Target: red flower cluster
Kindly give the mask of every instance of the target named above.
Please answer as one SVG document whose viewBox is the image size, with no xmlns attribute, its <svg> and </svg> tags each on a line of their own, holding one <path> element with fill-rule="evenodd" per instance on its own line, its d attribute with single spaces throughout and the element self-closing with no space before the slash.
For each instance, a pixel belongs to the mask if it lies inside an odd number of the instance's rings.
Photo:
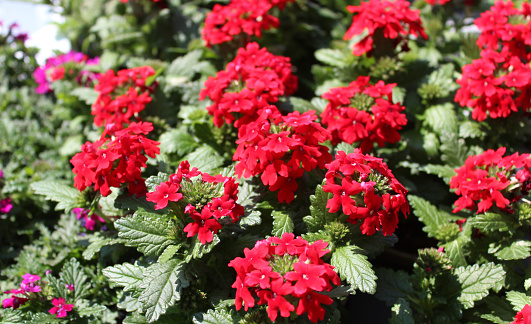
<svg viewBox="0 0 531 324">
<path fill-rule="evenodd" d="M 264 185 L 269 185 L 270 192 L 278 190 L 278 201 L 289 203 L 294 199 L 294 193 L 298 187 L 296 179 L 302 177 L 305 170 L 309 172 L 317 167 L 324 168 L 325 163 L 329 162 L 333 159 L 326 146 L 320 144 L 330 138 L 330 134 L 321 125 L 314 121 L 318 118 L 312 110 L 301 115 L 298 111 L 291 113 L 282 117 L 275 106 L 269 106 L 264 110 L 260 119 L 240 127 L 238 134 L 239 138 L 236 142 L 238 146 L 232 160 L 240 162 L 236 166 L 236 175 L 246 177 L 260 175 Z"/>
<path fill-rule="evenodd" d="M 479 213 L 487 211 L 495 204 L 498 208 L 511 212 L 509 204 L 513 201 L 519 199 L 518 195 L 511 197 L 507 191 L 505 195 L 501 192 L 512 184 L 520 184 L 519 188 L 522 194 L 528 194 L 531 187 L 531 161 L 529 154 L 520 154 L 516 153 L 507 157 L 503 157 L 506 151 L 506 147 L 502 147 L 495 151 L 490 149 L 481 154 L 468 157 L 463 166 L 454 170 L 458 173 L 450 180 L 450 188 L 456 188 L 456 194 L 461 196 L 455 203 L 456 207 L 453 211 L 454 213 L 464 209 L 473 210 L 476 206 L 476 202 L 480 201 L 477 205 Z"/>
<path fill-rule="evenodd" d="M 451 0 L 426 0 L 426 3 L 431 4 L 429 5 L 436 6 L 434 5 L 438 4 L 442 6 L 449 2 Z"/>
<path fill-rule="evenodd" d="M 155 70 L 149 66 L 143 66 L 143 67 L 121 70 L 116 73 L 112 70 L 109 70 L 98 78 L 99 84 L 95 85 L 95 89 L 99 94 L 97 99 L 92 108 L 92 113 L 95 117 L 93 122 L 97 126 L 114 124 L 113 132 L 121 129 L 130 123 L 133 116 L 139 121 L 138 115 L 152 99 L 149 94 L 154 90 L 154 84 L 150 87 L 146 86 L 146 82 L 147 78 L 155 74 Z"/>
<path fill-rule="evenodd" d="M 234 178 L 220 175 L 212 176 L 207 173 L 202 173 L 196 168 L 190 169 L 190 165 L 188 161 L 182 161 L 178 168 L 177 173 L 171 175 L 168 181 L 162 183 L 156 187 L 155 191 L 147 194 L 147 201 L 156 203 L 155 209 L 161 209 L 166 207 L 170 201 L 177 202 L 182 200 L 187 204 L 184 211 L 194 220 L 183 229 L 187 233 L 187 237 L 191 237 L 197 234 L 200 242 L 204 244 L 213 240 L 213 236 L 218 230 L 222 228 L 223 219 L 227 216 L 230 218 L 232 223 L 238 221 L 240 217 L 244 214 L 244 210 L 242 206 L 236 203 L 237 200 L 238 186 Z M 195 183 L 191 178 L 201 176 L 201 179 L 196 179 Z"/>
<path fill-rule="evenodd" d="M 531 324 L 531 305 L 527 304 L 522 308 L 522 310 L 517 313 L 515 317 L 515 320 L 510 324 Z"/>
<path fill-rule="evenodd" d="M 200 31 L 207 47 L 231 41 L 237 36 L 241 34 L 246 34 L 244 41 L 247 43 L 251 36 L 261 37 L 263 30 L 267 30 L 279 27 L 279 19 L 269 14 L 269 10 L 276 6 L 283 10 L 287 2 L 292 2 L 295 0 L 233 0 L 227 5 L 216 4 L 211 12 L 206 16 L 204 28 Z"/>
<path fill-rule="evenodd" d="M 423 29 L 418 10 L 411 10 L 409 1 L 403 0 L 398 0 L 394 1 L 384 0 L 371 0 L 367 2 L 361 2 L 360 6 L 347 6 L 348 11 L 355 14 L 353 18 L 353 22 L 344 36 L 344 40 L 348 40 L 357 35 L 361 35 L 367 29 L 368 35 L 353 46 L 353 55 L 360 56 L 365 53 L 372 54 L 374 37 L 382 34 L 384 38 L 392 40 L 395 47 L 405 40 L 408 35 L 412 35 L 426 39 L 429 38 Z"/>
<path fill-rule="evenodd" d="M 140 122 L 131 124 L 128 128 L 115 132 L 112 139 L 106 136 L 108 131 L 104 132 L 99 140 L 93 143 L 87 141 L 82 147 L 82 152 L 75 155 L 71 160 L 73 171 L 76 175 L 74 179 L 74 184 L 77 189 L 82 191 L 89 186 L 94 185 L 94 190 L 99 190 L 102 196 L 108 196 L 111 192 L 110 187 L 119 187 L 124 183 L 129 183 L 129 193 L 143 196 L 146 192 L 145 180 L 141 176 L 141 168 L 146 166 L 147 156 L 154 158 L 158 154 L 160 154 L 159 143 L 145 137 L 153 128 L 151 123 Z"/>
<path fill-rule="evenodd" d="M 394 143 L 402 138 L 398 132 L 407 122 L 405 114 L 401 113 L 406 107 L 392 103 L 392 91 L 396 84 L 385 84 L 382 80 L 374 85 L 369 84 L 369 77 L 360 76 L 347 87 L 334 88 L 323 94 L 323 98 L 329 100 L 329 103 L 321 115 L 322 122 L 332 134 L 332 142 L 336 144 L 343 141 L 348 143 L 361 142 L 361 150 L 368 153 L 376 142 L 381 148 L 385 142 Z"/>
<path fill-rule="evenodd" d="M 489 116 L 493 118 L 505 117 L 521 109 L 528 112 L 531 108 L 531 52 L 528 48 L 531 44 L 531 25 L 527 22 L 531 16 L 531 5 L 525 2 L 521 10 L 516 9 L 511 1 L 506 2 L 498 1 L 490 10 L 483 13 L 476 19 L 475 23 L 481 31 L 477 44 L 482 50 L 480 58 L 463 67 L 462 77 L 456 81 L 461 85 L 456 94 L 455 99 L 462 106 L 473 107 L 472 117 L 479 121 L 485 120 Z M 510 21 L 524 21 L 515 25 Z"/>
<path fill-rule="evenodd" d="M 237 289 L 235 303 L 237 311 L 241 309 L 243 302 L 246 312 L 249 307 L 255 307 L 255 295 L 259 298 L 257 305 L 267 304 L 267 312 L 271 321 L 275 321 L 279 310 L 282 317 L 290 317 L 291 313 L 296 310 L 297 315 L 308 314 L 308 318 L 314 323 L 324 319 L 325 311 L 321 305 L 330 305 L 333 301 L 329 296 L 319 293 L 332 290 L 331 284 L 340 285 L 340 279 L 332 266 L 325 262 L 320 258 L 329 252 L 326 248 L 329 243 L 319 240 L 311 244 L 299 237 L 295 238 L 293 233 L 284 233 L 282 238 L 273 237 L 257 242 L 253 249 L 244 248 L 245 259 L 238 257 L 230 262 L 229 266 L 234 268 L 237 273 L 237 277 L 232 287 Z"/>
<path fill-rule="evenodd" d="M 208 107 L 209 114 L 214 116 L 213 121 L 218 128 L 225 122 L 229 124 L 233 122 L 236 127 L 246 124 L 257 119 L 264 108 L 273 103 L 277 102 L 280 96 L 290 95 L 297 90 L 297 77 L 292 75 L 290 59 L 286 57 L 278 56 L 269 53 L 266 48 L 260 49 L 258 43 L 250 43 L 244 48 L 240 48 L 234 60 L 227 65 L 225 70 L 218 72 L 216 77 L 209 77 L 200 93 L 200 99 L 203 100 L 208 96 L 214 103 Z"/>
<path fill-rule="evenodd" d="M 392 235 L 398 225 L 398 212 L 401 211 L 406 217 L 409 212 L 409 205 L 406 197 L 407 191 L 397 180 L 382 159 L 363 154 L 358 148 L 354 152 L 347 155 L 343 150 L 338 152 L 334 161 L 326 165 L 328 170 L 325 176 L 326 180 L 323 190 L 334 195 L 327 203 L 327 207 L 332 214 L 342 209 L 345 215 L 349 216 L 348 222 L 357 224 L 359 220 L 363 221 L 360 228 L 363 234 L 370 235 L 381 229 L 384 235 Z"/>
</svg>

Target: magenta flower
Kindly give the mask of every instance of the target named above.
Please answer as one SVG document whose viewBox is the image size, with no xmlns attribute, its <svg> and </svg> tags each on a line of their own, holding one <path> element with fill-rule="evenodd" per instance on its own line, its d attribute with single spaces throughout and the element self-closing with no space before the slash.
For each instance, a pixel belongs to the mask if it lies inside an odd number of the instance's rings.
<svg viewBox="0 0 531 324">
<path fill-rule="evenodd" d="M 6 214 L 10 212 L 13 206 L 12 204 L 12 200 L 9 198 L 4 199 L 0 200 L 0 214 Z"/>
<path fill-rule="evenodd" d="M 20 286 L 24 291 L 25 292 L 40 292 L 42 288 L 34 283 L 42 278 L 41 277 L 37 275 L 33 275 L 29 273 L 26 273 L 26 274 L 22 276 L 23 280 Z"/>
<path fill-rule="evenodd" d="M 54 306 L 49 311 L 50 314 L 56 314 L 57 318 L 67 317 L 67 312 L 68 312 L 72 310 L 74 305 L 72 304 L 66 304 L 65 299 L 63 298 L 55 298 L 51 301 Z"/>
<path fill-rule="evenodd" d="M 82 224 L 89 230 L 94 230 L 94 228 L 97 222 L 105 223 L 105 220 L 98 215 L 93 213 L 90 217 L 88 216 L 89 210 L 87 209 L 79 208 L 75 208 L 71 211 L 76 215 L 77 219 L 82 219 Z"/>
</svg>

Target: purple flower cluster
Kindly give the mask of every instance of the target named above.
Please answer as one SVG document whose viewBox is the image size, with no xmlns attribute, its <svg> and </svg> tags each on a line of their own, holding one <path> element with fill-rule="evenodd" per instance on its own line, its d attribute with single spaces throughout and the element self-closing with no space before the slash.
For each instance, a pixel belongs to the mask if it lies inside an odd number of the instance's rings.
<svg viewBox="0 0 531 324">
<path fill-rule="evenodd" d="M 88 209 L 78 208 L 74 208 L 72 211 L 76 216 L 78 220 L 80 219 L 82 220 L 82 224 L 89 230 L 94 230 L 94 228 L 97 222 L 105 223 L 105 220 L 98 215 L 97 215 L 93 213 L 93 214 L 89 216 L 89 211 Z"/>
<path fill-rule="evenodd" d="M 99 64 L 99 57 L 90 59 L 88 56 L 80 52 L 70 51 L 69 53 L 56 56 L 47 59 L 46 64 L 36 69 L 33 74 L 38 86 L 35 91 L 39 94 L 44 94 L 51 91 L 50 84 L 55 81 L 63 79 L 65 75 L 69 75 L 81 85 L 92 86 L 92 83 L 99 77 L 99 73 L 96 73 L 81 69 L 87 65 L 95 65 Z M 76 63 L 77 69 L 67 66 L 70 63 Z"/>
</svg>

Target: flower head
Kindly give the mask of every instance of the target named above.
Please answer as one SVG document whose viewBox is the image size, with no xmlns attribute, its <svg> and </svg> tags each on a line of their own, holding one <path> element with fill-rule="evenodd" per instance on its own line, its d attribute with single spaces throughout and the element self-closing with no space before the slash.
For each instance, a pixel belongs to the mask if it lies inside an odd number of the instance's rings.
<svg viewBox="0 0 531 324">
<path fill-rule="evenodd" d="M 49 313 L 53 315 L 56 314 L 57 318 L 67 317 L 67 312 L 72 311 L 74 305 L 72 304 L 66 304 L 65 299 L 63 298 L 54 298 L 52 301 L 53 306 L 49 311 Z"/>
</svg>

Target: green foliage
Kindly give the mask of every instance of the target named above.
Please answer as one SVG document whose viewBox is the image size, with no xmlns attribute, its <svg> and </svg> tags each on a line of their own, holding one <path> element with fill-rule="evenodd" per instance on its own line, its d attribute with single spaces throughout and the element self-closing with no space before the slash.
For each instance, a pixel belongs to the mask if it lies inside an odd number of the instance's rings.
<svg viewBox="0 0 531 324">
<path fill-rule="evenodd" d="M 81 196 L 79 191 L 63 182 L 43 180 L 44 181 L 35 182 L 31 184 L 32 189 L 38 194 L 46 196 L 46 199 L 58 202 L 56 206 L 56 210 L 64 210 L 69 213 L 73 208 L 79 207 L 80 200 Z"/>
<path fill-rule="evenodd" d="M 455 271 L 462 288 L 461 294 L 459 297 L 459 301 L 465 303 L 465 307 L 469 306 L 473 306 L 473 302 L 480 300 L 489 294 L 488 290 L 494 287 L 499 282 L 505 278 L 505 272 L 501 265 L 495 265 L 494 262 L 480 265 L 476 264 L 471 266 L 457 268 Z"/>
<path fill-rule="evenodd" d="M 391 310 L 393 311 L 392 317 L 389 322 L 389 323 L 394 324 L 413 324 L 415 323 L 412 315 L 412 311 L 407 301 L 401 298 L 399 298 L 397 302 L 392 308 Z"/>
<path fill-rule="evenodd" d="M 274 236 L 280 237 L 285 233 L 289 233 L 293 232 L 294 226 L 294 225 L 293 221 L 288 213 L 280 211 L 273 211 L 272 214 L 273 219 L 274 219 L 273 223 L 273 227 L 272 234 Z"/>
<path fill-rule="evenodd" d="M 353 289 L 372 294 L 376 293 L 376 280 L 377 278 L 370 263 L 365 255 L 361 254 L 358 248 L 354 246 L 344 246 L 334 249 L 330 263 L 335 267 L 341 278 L 351 285 Z"/>
</svg>

